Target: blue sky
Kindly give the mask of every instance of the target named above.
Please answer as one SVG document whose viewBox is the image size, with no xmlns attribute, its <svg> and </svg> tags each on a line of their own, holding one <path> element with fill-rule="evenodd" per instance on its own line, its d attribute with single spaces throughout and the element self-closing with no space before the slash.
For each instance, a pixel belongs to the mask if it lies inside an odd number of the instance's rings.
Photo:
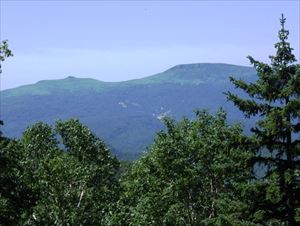
<svg viewBox="0 0 300 226">
<path fill-rule="evenodd" d="M 119 81 L 143 77 L 163 71 L 177 64 L 205 62 L 217 62 L 250 66 L 246 56 L 251 55 L 255 58 L 268 62 L 268 56 L 274 53 L 274 44 L 277 40 L 277 33 L 279 29 L 279 18 L 282 12 L 287 18 L 286 26 L 290 31 L 290 41 L 297 59 L 299 59 L 299 1 L 48 1 L 15 1 L 1 0 L 1 40 L 8 39 L 10 47 L 13 51 L 14 57 L 6 61 L 3 65 L 3 72 L 1 80 L 2 90 L 47 79 L 57 79 L 70 76 L 95 78 L 104 81 Z"/>
</svg>

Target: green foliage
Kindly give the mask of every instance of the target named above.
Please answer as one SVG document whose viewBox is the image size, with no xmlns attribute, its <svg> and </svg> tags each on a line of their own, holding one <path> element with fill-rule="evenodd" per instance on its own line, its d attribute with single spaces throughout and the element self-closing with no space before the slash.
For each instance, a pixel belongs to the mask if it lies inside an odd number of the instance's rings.
<svg viewBox="0 0 300 226">
<path fill-rule="evenodd" d="M 232 225 L 241 224 L 242 215 L 240 212 L 246 207 L 238 198 L 240 194 L 240 184 L 246 181 L 249 175 L 247 163 L 251 154 L 245 147 L 247 140 L 242 135 L 242 130 L 239 125 L 229 126 L 226 122 L 226 114 L 221 109 L 215 117 L 210 115 L 205 111 L 197 112 L 195 121 L 185 119 L 177 123 L 169 118 L 164 121 L 168 131 L 159 133 L 149 152 L 144 155 L 141 159 L 134 163 L 123 180 L 122 185 L 123 193 L 116 213 L 111 217 L 112 225 L 221 225 L 225 225 L 219 222 L 228 222 Z"/>
<path fill-rule="evenodd" d="M 261 117 L 256 126 L 252 130 L 259 147 L 253 160 L 253 164 L 260 164 L 264 166 L 266 170 L 265 175 L 256 182 L 257 190 L 250 188 L 249 192 L 253 201 L 253 215 L 255 220 L 262 223 L 267 222 L 271 225 L 295 225 L 299 223 L 300 191 L 300 179 L 299 174 L 300 164 L 299 160 L 300 154 L 300 142 L 299 138 L 300 126 L 300 64 L 295 64 L 296 60 L 289 43 L 287 41 L 289 33 L 285 28 L 285 23 L 286 19 L 282 16 L 280 20 L 281 26 L 278 36 L 280 41 L 275 44 L 276 52 L 276 56 L 270 56 L 271 61 L 270 65 L 260 62 L 249 56 L 249 60 L 256 70 L 258 75 L 258 80 L 254 83 L 247 83 L 242 80 L 231 78 L 231 80 L 236 87 L 242 89 L 249 95 L 250 99 L 243 99 L 238 96 L 228 92 L 227 97 L 248 117 L 259 115 Z"/>
<path fill-rule="evenodd" d="M 13 140 L 3 139 L 0 142 L 0 225 L 16 225 L 20 221 L 20 217 L 23 212 L 28 208 L 29 208 L 34 200 L 32 198 L 32 191 L 29 186 L 25 183 L 24 178 L 24 169 L 22 166 L 22 151 L 18 142 Z"/>
<path fill-rule="evenodd" d="M 65 122 L 58 121 L 55 131 L 48 125 L 43 123 L 38 123 L 27 129 L 19 141 L 9 141 L 1 143 L 1 163 L 0 180 L 1 184 L 0 201 L 1 225 L 101 225 L 109 209 L 109 204 L 116 202 L 119 194 L 118 177 L 119 162 L 111 154 L 102 141 L 93 135 L 89 129 L 76 120 L 70 120 Z M 66 150 L 61 149 L 58 140 L 58 135 L 60 135 Z"/>
<path fill-rule="evenodd" d="M 103 141 L 93 135 L 87 127 L 80 124 L 78 120 L 71 119 L 71 120 L 65 122 L 59 121 L 57 123 L 56 129 L 62 138 L 62 141 L 68 153 L 76 158 L 81 164 L 87 168 L 85 171 L 88 176 L 85 182 L 85 186 L 87 187 L 86 194 L 89 198 L 85 198 L 81 205 L 86 207 L 84 212 L 87 222 L 92 225 L 101 223 L 102 219 L 109 208 L 109 204 L 117 201 L 118 197 L 119 185 L 117 176 L 119 169 L 119 161 L 113 156 L 105 145 Z M 88 192 L 90 189 L 90 196 Z"/>
<path fill-rule="evenodd" d="M 9 41 L 5 40 L 1 42 L 0 45 L 0 76 L 2 73 L 2 66 L 1 64 L 5 59 L 6 58 L 13 56 L 12 52 L 9 48 L 8 46 L 8 42 Z"/>
</svg>

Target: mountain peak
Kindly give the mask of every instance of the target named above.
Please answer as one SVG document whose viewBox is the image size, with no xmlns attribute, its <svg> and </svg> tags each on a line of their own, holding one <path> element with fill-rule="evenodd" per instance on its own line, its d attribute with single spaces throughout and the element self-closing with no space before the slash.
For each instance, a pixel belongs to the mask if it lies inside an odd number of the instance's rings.
<svg viewBox="0 0 300 226">
<path fill-rule="evenodd" d="M 219 71 L 220 69 L 227 70 L 234 70 L 243 68 L 246 70 L 252 69 L 249 67 L 243 66 L 230 64 L 222 63 L 192 63 L 190 64 L 179 64 L 174 66 L 167 70 L 166 71 L 166 72 L 170 71 L 187 70 L 217 70 Z"/>
<path fill-rule="evenodd" d="M 78 79 L 74 76 L 68 76 L 64 79 Z"/>
<path fill-rule="evenodd" d="M 195 63 L 191 64 L 180 64 L 170 68 L 162 73 L 146 78 L 146 80 L 154 82 L 166 82 L 170 83 L 191 84 L 213 83 L 216 84 L 224 83 L 229 81 L 229 76 L 233 75 L 247 80 L 252 77 L 255 73 L 254 69 L 250 67 L 241 66 L 229 64 L 221 63 Z"/>
</svg>

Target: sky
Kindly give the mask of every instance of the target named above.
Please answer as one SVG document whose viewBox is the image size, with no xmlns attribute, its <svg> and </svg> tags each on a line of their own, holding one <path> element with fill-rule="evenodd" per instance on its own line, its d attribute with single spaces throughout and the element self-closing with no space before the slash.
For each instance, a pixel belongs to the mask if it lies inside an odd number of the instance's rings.
<svg viewBox="0 0 300 226">
<path fill-rule="evenodd" d="M 247 56 L 250 55 L 259 60 L 269 62 L 268 56 L 275 53 L 274 44 L 278 40 L 279 20 L 282 12 L 287 18 L 286 27 L 290 32 L 289 40 L 293 48 L 297 59 L 299 59 L 300 26 L 299 21 L 300 1 L 202 1 L 69 1 L 43 0 L 27 1 L 1 0 L 0 35 L 1 40 L 8 40 L 10 48 L 15 56 L 8 59 L 2 64 L 1 89 L 7 89 L 27 84 L 35 83 L 41 80 L 60 79 L 69 76 L 93 78 L 104 81 L 121 81 L 143 77 L 158 73 L 178 64 L 197 63 L 226 63 L 239 65 L 250 66 Z"/>
</svg>

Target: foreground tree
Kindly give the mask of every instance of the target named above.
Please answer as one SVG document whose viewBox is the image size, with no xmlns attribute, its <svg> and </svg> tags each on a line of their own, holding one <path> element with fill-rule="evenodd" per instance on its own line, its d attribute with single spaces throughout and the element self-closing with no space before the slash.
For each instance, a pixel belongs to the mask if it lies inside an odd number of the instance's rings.
<svg viewBox="0 0 300 226">
<path fill-rule="evenodd" d="M 243 99 L 229 92 L 227 94 L 228 99 L 234 103 L 247 117 L 256 116 L 261 116 L 253 130 L 259 148 L 253 160 L 253 164 L 261 164 L 265 167 L 266 172 L 262 178 L 258 178 L 254 186 L 248 191 L 256 198 L 253 202 L 253 220 L 263 223 L 286 225 L 295 225 L 300 223 L 300 144 L 299 134 L 300 136 L 300 65 L 295 63 L 296 59 L 288 42 L 289 31 L 285 29 L 285 23 L 286 19 L 282 16 L 280 20 L 281 28 L 279 31 L 279 42 L 275 44 L 276 52 L 275 56 L 270 56 L 271 61 L 270 65 L 260 62 L 249 56 L 249 60 L 257 71 L 258 79 L 255 83 L 247 83 L 242 80 L 238 80 L 231 77 L 230 79 L 236 87 L 242 89 L 249 95 L 250 99 Z"/>
<path fill-rule="evenodd" d="M 6 147 L 0 150 L 1 157 L 0 174 L 0 225 L 103 225 L 102 221 L 109 210 L 109 204 L 115 202 L 118 198 L 118 182 L 117 178 L 119 162 L 109 151 L 101 140 L 92 134 L 90 130 L 77 120 L 70 120 L 65 122 L 61 121 L 57 122 L 56 132 L 48 124 L 38 123 L 28 128 L 24 133 L 21 139 L 17 141 L 10 141 Z M 60 147 L 57 135 L 61 135 L 65 150 Z M 9 156 L 11 161 L 6 161 Z"/>
<path fill-rule="evenodd" d="M 119 182 L 117 177 L 119 170 L 119 161 L 111 154 L 109 149 L 106 146 L 103 141 L 96 137 L 87 127 L 83 125 L 77 120 L 73 119 L 64 122 L 59 120 L 56 125 L 57 132 L 61 135 L 63 143 L 69 155 L 78 161 L 85 170 L 84 174 L 86 177 L 85 182 L 79 190 L 81 198 L 77 205 L 81 208 L 80 212 L 81 220 L 78 218 L 80 223 L 87 225 L 101 225 L 105 216 L 108 212 L 111 203 L 117 202 L 119 195 Z"/>
<path fill-rule="evenodd" d="M 222 111 L 218 112 L 216 116 L 212 116 L 205 112 L 198 112 L 195 121 L 185 119 L 177 123 L 170 119 L 166 120 L 167 131 L 159 133 L 149 152 L 134 164 L 122 182 L 123 193 L 119 204 L 117 213 L 111 217 L 109 223 L 113 225 L 238 225 L 242 222 L 243 212 L 247 207 L 239 200 L 241 184 L 248 179 L 249 173 L 247 162 L 250 156 L 249 152 L 245 151 L 242 145 L 246 141 L 242 135 L 242 130 L 240 126 L 229 126 L 226 122 L 226 114 Z"/>
<path fill-rule="evenodd" d="M 21 182 L 20 175 L 22 171 L 20 164 L 20 154 L 18 148 L 16 148 L 16 142 L 9 139 L 3 136 L 2 131 L 3 122 L 0 117 L 0 225 L 15 225 L 18 220 L 17 216 L 22 212 L 23 208 L 26 208 L 26 203 L 21 201 L 26 196 L 27 190 L 25 185 Z M 11 50 L 9 49 L 7 40 L 5 40 L 0 42 L 0 78 L 1 80 L 2 68 L 2 62 L 7 58 L 13 56 Z M 1 93 L 1 86 L 0 91 Z"/>
<path fill-rule="evenodd" d="M 7 139 L 4 143 L 4 141 L 0 142 L 0 225 L 17 225 L 20 221 L 20 217 L 26 210 L 32 206 L 32 197 L 34 193 L 30 188 L 25 182 L 23 177 L 24 175 L 24 169 L 22 165 L 22 149 L 17 141 Z"/>
</svg>

